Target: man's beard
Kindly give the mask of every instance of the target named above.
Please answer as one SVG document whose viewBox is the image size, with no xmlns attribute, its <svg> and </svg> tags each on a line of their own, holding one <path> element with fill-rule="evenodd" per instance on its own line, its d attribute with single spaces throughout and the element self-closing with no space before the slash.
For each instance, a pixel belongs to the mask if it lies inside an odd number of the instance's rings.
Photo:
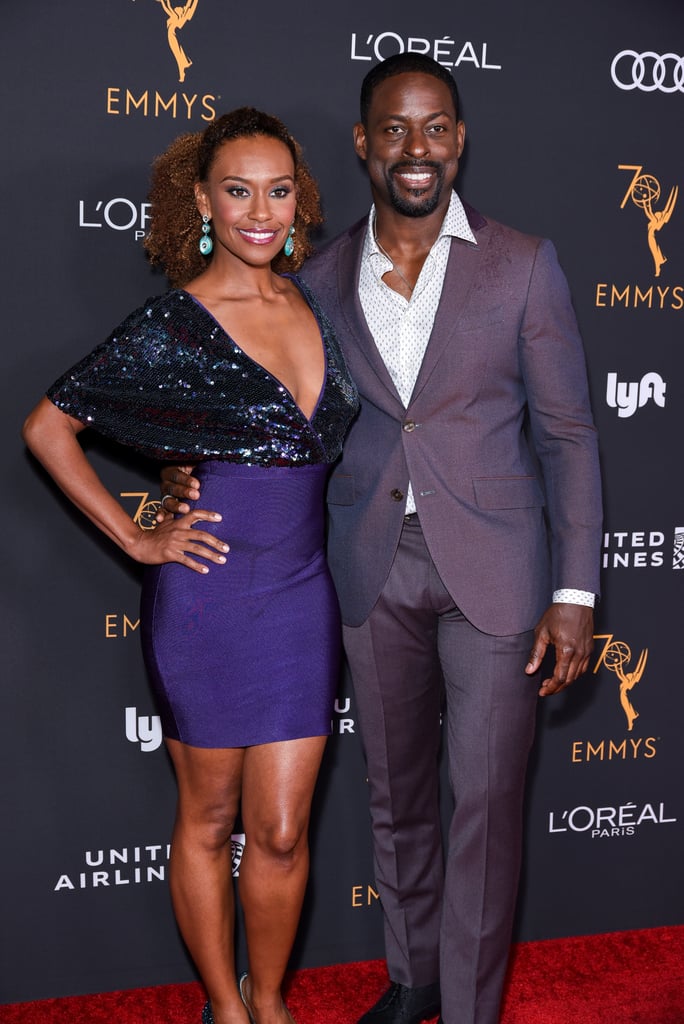
<svg viewBox="0 0 684 1024">
<path fill-rule="evenodd" d="M 402 161 L 391 166 L 386 175 L 386 182 L 390 203 L 397 212 L 405 216 L 416 218 L 428 216 L 438 207 L 441 198 L 444 182 L 444 169 L 442 165 L 431 161 L 417 161 L 413 163 Z M 399 193 L 393 177 L 394 173 L 400 170 L 425 167 L 433 169 L 436 173 L 436 181 L 431 185 L 432 191 L 430 195 L 421 200 L 419 194 L 427 189 L 418 189 L 412 190 L 416 197 L 412 202 Z"/>
</svg>

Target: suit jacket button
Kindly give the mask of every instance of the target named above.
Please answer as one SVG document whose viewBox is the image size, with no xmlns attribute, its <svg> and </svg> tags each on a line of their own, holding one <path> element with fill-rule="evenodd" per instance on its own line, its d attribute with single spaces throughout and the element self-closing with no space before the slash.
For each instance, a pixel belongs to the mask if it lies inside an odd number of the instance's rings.
<svg viewBox="0 0 684 1024">
<path fill-rule="evenodd" d="M 403 430 L 406 432 L 411 432 L 415 429 L 416 425 L 414 421 L 406 421 L 403 425 Z"/>
<path fill-rule="evenodd" d="M 393 500 L 398 502 L 403 500 L 404 496 L 403 492 L 398 489 L 393 489 L 390 493 L 390 495 Z"/>
</svg>

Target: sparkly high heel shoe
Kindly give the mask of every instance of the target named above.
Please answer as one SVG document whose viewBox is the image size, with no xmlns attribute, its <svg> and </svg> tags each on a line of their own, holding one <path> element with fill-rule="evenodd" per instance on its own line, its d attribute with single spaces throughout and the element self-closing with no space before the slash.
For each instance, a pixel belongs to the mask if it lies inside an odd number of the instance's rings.
<svg viewBox="0 0 684 1024">
<path fill-rule="evenodd" d="M 201 1018 L 202 1024 L 215 1024 L 212 1010 L 210 1002 L 207 1002 L 203 1009 Z"/>
</svg>

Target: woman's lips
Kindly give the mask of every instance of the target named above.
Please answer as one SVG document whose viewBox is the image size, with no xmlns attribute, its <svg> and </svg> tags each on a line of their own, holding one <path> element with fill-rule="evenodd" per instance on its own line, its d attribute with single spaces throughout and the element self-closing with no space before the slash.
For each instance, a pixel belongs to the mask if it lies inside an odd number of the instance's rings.
<svg viewBox="0 0 684 1024">
<path fill-rule="evenodd" d="M 238 229 L 241 236 L 252 244 L 261 245 L 265 245 L 274 241 L 278 234 L 278 230 L 268 230 L 270 231 L 250 229 L 252 230 Z"/>
</svg>

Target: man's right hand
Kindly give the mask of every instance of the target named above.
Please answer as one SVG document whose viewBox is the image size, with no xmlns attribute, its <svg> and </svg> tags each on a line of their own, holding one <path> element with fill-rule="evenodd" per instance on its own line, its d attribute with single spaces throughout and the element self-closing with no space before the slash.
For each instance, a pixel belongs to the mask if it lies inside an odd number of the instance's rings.
<svg viewBox="0 0 684 1024">
<path fill-rule="evenodd" d="M 186 502 L 190 500 L 197 501 L 200 496 L 200 482 L 191 475 L 193 468 L 192 464 L 182 466 L 167 466 L 161 470 L 161 491 L 164 503 L 158 512 L 156 518 L 159 523 L 163 522 L 166 516 L 175 513 L 185 514 L 190 512 L 190 507 Z"/>
</svg>

